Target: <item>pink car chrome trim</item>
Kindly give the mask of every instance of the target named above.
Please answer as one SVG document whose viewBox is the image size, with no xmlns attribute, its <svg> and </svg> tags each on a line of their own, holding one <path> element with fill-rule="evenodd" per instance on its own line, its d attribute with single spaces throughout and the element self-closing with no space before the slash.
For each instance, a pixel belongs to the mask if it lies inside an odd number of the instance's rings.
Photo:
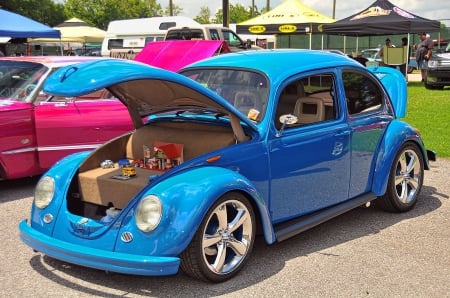
<svg viewBox="0 0 450 298">
<path fill-rule="evenodd" d="M 35 151 L 38 148 L 34 147 L 29 147 L 31 148 L 24 148 L 12 150 L 4 151 L 1 153 L 5 155 L 18 154 L 22 153 Z"/>
<path fill-rule="evenodd" d="M 94 149 L 103 144 L 101 143 L 97 144 L 89 145 L 81 145 L 63 146 L 50 146 L 38 147 L 38 151 L 49 151 L 66 150 L 70 150 L 89 149 Z"/>
</svg>

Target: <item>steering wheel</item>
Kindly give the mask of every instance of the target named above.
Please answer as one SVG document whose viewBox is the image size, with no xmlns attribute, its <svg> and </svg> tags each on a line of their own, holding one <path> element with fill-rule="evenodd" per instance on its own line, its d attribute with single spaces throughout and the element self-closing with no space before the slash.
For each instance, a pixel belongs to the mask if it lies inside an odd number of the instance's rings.
<svg viewBox="0 0 450 298">
<path fill-rule="evenodd" d="M 35 88 L 36 88 L 36 84 L 30 84 L 26 86 L 24 90 L 26 96 L 30 95 Z"/>
</svg>

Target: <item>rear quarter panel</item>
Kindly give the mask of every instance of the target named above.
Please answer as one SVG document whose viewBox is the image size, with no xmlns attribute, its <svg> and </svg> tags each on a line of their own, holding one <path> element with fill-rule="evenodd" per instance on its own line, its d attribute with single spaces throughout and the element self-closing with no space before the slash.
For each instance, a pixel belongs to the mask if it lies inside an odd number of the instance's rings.
<svg viewBox="0 0 450 298">
<path fill-rule="evenodd" d="M 374 178 L 372 186 L 372 189 L 375 194 L 379 196 L 384 194 L 386 190 L 389 176 L 396 155 L 405 142 L 412 142 L 418 145 L 422 152 L 426 168 L 428 168 L 428 161 L 425 148 L 419 134 L 417 132 L 413 127 L 403 121 L 393 120 L 389 125 L 385 133 L 385 135 L 378 151 Z"/>
<path fill-rule="evenodd" d="M 376 66 L 367 68 L 376 75 L 383 85 L 389 95 L 391 101 L 395 112 L 396 117 L 401 118 L 406 116 L 407 98 L 407 83 L 405 78 L 403 74 L 397 70 L 389 67 L 381 67 Z"/>
</svg>

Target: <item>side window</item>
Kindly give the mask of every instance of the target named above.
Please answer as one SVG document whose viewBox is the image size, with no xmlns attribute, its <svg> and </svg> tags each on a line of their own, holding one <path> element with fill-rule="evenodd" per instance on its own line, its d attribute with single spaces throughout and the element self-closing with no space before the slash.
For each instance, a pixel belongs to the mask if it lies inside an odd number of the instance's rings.
<svg viewBox="0 0 450 298">
<path fill-rule="evenodd" d="M 123 48 L 123 39 L 111 39 L 109 40 L 108 41 L 108 50 L 115 49 L 119 49 Z"/>
<path fill-rule="evenodd" d="M 275 125 L 279 130 L 283 125 L 283 121 L 287 115 L 292 115 L 297 118 L 297 122 L 285 126 L 285 128 L 294 127 L 332 120 L 337 118 L 336 99 L 334 94 L 335 84 L 335 80 L 333 75 L 329 73 L 323 73 L 302 78 L 288 83 L 281 93 L 277 106 L 275 117 Z"/>
<path fill-rule="evenodd" d="M 220 40 L 220 36 L 217 30 L 218 29 L 211 29 L 209 30 L 210 34 L 212 40 Z"/>
<path fill-rule="evenodd" d="M 64 102 L 78 100 L 76 101 L 85 100 L 90 100 L 88 101 L 97 100 L 101 100 L 114 99 L 115 97 L 106 89 L 100 89 L 100 90 L 84 95 L 76 97 L 71 97 L 53 96 L 48 98 L 47 101 L 54 102 Z"/>
<path fill-rule="evenodd" d="M 350 72 L 344 72 L 342 77 L 347 101 L 347 105 L 348 113 L 351 115 L 372 111 L 380 108 L 382 103 L 382 92 L 377 84 L 369 77 L 361 73 L 348 71 Z"/>
<path fill-rule="evenodd" d="M 225 31 L 227 30 L 223 31 L 224 39 L 227 40 L 230 46 L 234 46 L 237 47 L 241 45 L 242 43 L 239 37 L 231 31 Z"/>
</svg>

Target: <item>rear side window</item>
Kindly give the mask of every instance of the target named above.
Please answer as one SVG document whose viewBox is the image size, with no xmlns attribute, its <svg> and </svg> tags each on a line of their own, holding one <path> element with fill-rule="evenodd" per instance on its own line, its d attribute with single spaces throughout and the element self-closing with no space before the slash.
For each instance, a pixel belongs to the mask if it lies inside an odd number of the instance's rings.
<svg viewBox="0 0 450 298">
<path fill-rule="evenodd" d="M 383 96 L 379 86 L 376 82 L 369 77 L 364 74 L 356 72 L 349 72 L 344 72 L 342 77 L 346 96 L 348 113 L 351 115 L 367 112 L 373 111 L 381 108 L 382 100 Z"/>
<path fill-rule="evenodd" d="M 209 32 L 212 40 L 220 40 L 220 36 L 218 30 L 216 29 L 209 29 Z"/>
</svg>

